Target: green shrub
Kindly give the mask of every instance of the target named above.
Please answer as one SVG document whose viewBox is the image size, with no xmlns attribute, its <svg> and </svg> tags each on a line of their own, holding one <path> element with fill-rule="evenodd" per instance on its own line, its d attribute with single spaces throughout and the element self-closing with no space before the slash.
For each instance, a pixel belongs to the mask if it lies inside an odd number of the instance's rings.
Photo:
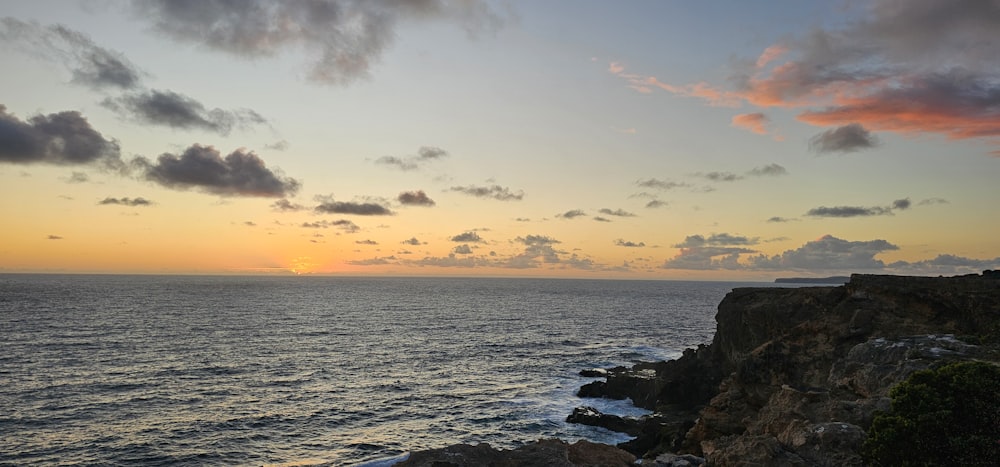
<svg viewBox="0 0 1000 467">
<path fill-rule="evenodd" d="M 891 410 L 875 416 L 863 448 L 864 453 L 875 465 L 890 466 L 952 465 L 959 466 L 1000 466 L 1000 367 L 984 362 L 967 361 L 945 365 L 936 369 L 915 372 L 908 379 L 891 390 Z"/>
</svg>

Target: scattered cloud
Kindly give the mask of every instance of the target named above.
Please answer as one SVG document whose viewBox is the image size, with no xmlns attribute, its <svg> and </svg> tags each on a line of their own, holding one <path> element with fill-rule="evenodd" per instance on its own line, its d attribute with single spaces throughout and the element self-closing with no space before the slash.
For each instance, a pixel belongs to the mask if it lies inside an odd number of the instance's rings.
<svg viewBox="0 0 1000 467">
<path fill-rule="evenodd" d="M 948 254 L 941 254 L 932 259 L 913 262 L 899 261 L 888 264 L 886 268 L 892 270 L 910 274 L 939 275 L 964 274 L 978 273 L 984 270 L 995 270 L 1000 269 L 1000 257 L 991 259 L 976 259 Z"/>
<path fill-rule="evenodd" d="M 677 188 L 686 188 L 691 186 L 685 183 L 661 180 L 654 178 L 644 179 L 636 181 L 636 184 L 641 187 L 661 190 L 665 191 Z"/>
<path fill-rule="evenodd" d="M 583 216 L 588 216 L 584 211 L 577 209 L 573 209 L 575 210 L 570 210 L 560 214 L 555 215 L 560 218 L 571 219 Z"/>
<path fill-rule="evenodd" d="M 254 227 L 258 225 L 254 222 L 252 221 L 245 221 L 244 223 L 243 221 L 243 225 L 250 227 Z"/>
<path fill-rule="evenodd" d="M 119 205 L 135 207 L 140 206 L 149 206 L 153 204 L 151 201 L 141 197 L 132 198 L 124 197 L 120 198 L 108 197 L 98 202 L 98 205 Z"/>
<path fill-rule="evenodd" d="M 425 192 L 421 190 L 409 191 L 400 193 L 397 198 L 398 202 L 404 205 L 427 206 L 434 206 L 436 203 L 427 196 Z"/>
<path fill-rule="evenodd" d="M 810 148 L 819 153 L 844 152 L 854 152 L 859 150 L 872 148 L 878 145 L 877 139 L 867 130 L 859 124 L 853 123 L 823 132 L 811 138 L 809 142 Z"/>
<path fill-rule="evenodd" d="M 131 163 L 133 169 L 137 169 L 145 179 L 155 182 L 167 188 L 180 189 L 196 188 L 209 193 L 225 196 L 283 197 L 295 194 L 302 184 L 298 181 L 284 176 L 278 171 L 273 171 L 253 152 L 240 148 L 223 157 L 219 151 L 212 146 L 194 144 L 179 155 L 167 153 L 161 154 L 154 163 L 143 157 L 136 157 Z"/>
<path fill-rule="evenodd" d="M 622 239 L 616 239 L 614 242 L 615 245 L 623 247 L 637 248 L 638 247 L 644 247 L 646 246 L 644 242 L 638 242 L 626 241 Z"/>
<path fill-rule="evenodd" d="M 438 147 L 433 147 L 426 146 L 419 148 L 417 155 L 405 157 L 385 156 L 379 158 L 375 160 L 375 164 L 394 166 L 404 171 L 411 171 L 416 170 L 425 164 L 431 161 L 443 158 L 448 156 L 448 152 Z"/>
<path fill-rule="evenodd" d="M 484 241 L 477 232 L 474 231 L 464 232 L 464 233 L 453 236 L 450 240 L 454 242 L 466 242 L 464 243 L 472 242 L 476 243 Z"/>
<path fill-rule="evenodd" d="M 426 242 L 422 242 L 415 237 L 411 237 L 411 238 L 402 242 L 404 244 L 416 246 L 422 245 L 426 244 Z"/>
<path fill-rule="evenodd" d="M 253 0 L 236 2 L 216 1 L 181 2 L 170 0 L 132 2 L 136 18 L 152 23 L 155 30 L 177 41 L 192 43 L 217 51 L 253 59 L 285 55 L 294 50 L 303 49 L 311 59 L 307 77 L 315 83 L 343 85 L 368 76 L 374 63 L 378 62 L 395 37 L 398 22 L 407 20 L 445 19 L 459 23 L 470 34 L 496 31 L 505 20 L 487 4 L 479 1 L 445 2 L 338 2 L 322 1 L 300 2 L 273 2 L 266 0 Z"/>
<path fill-rule="evenodd" d="M 339 202 L 334 200 L 329 196 L 320 196 L 316 198 L 321 202 L 313 209 L 317 212 L 331 214 L 344 214 L 368 216 L 393 215 L 394 213 L 384 205 L 372 202 Z"/>
<path fill-rule="evenodd" d="M 887 207 L 869 207 L 847 206 L 840 206 L 830 207 L 823 206 L 811 209 L 804 215 L 814 217 L 832 217 L 839 218 L 862 217 L 888 215 L 892 215 L 892 209 Z"/>
<path fill-rule="evenodd" d="M 455 186 L 450 188 L 450 191 L 463 193 L 472 196 L 482 198 L 490 198 L 502 201 L 518 201 L 522 200 L 524 195 L 523 191 L 512 192 L 509 188 L 498 185 L 486 186 L 478 186 L 471 185 L 467 186 Z"/>
<path fill-rule="evenodd" d="M 608 215 L 620 217 L 635 217 L 636 214 L 626 211 L 622 209 L 617 209 L 613 210 L 609 208 L 602 208 L 597 212 Z"/>
<path fill-rule="evenodd" d="M 49 240 L 62 240 L 63 238 L 62 236 L 54 235 L 48 235 L 47 238 Z"/>
<path fill-rule="evenodd" d="M 65 181 L 70 184 L 85 183 L 89 181 L 89 177 L 87 173 L 74 171 Z"/>
<path fill-rule="evenodd" d="M 394 256 L 389 256 L 387 257 L 377 257 L 368 259 L 356 260 L 351 260 L 347 261 L 347 264 L 359 266 L 368 266 L 381 265 L 396 264 L 398 259 Z"/>
<path fill-rule="evenodd" d="M 735 181 L 743 179 L 743 177 L 734 173 L 728 172 L 710 172 L 706 173 L 697 173 L 693 175 L 712 181 L 717 182 L 726 182 Z"/>
<path fill-rule="evenodd" d="M 362 229 L 353 222 L 346 219 L 340 219 L 332 221 L 326 220 L 321 220 L 313 222 L 305 222 L 300 226 L 306 228 L 337 228 L 349 233 L 355 233 Z"/>
<path fill-rule="evenodd" d="M 284 151 L 290 148 L 290 143 L 286 140 L 279 140 L 274 143 L 265 145 L 264 148 L 266 149 L 278 151 Z"/>
<path fill-rule="evenodd" d="M 296 203 L 293 203 L 286 199 L 280 199 L 271 204 L 271 208 L 276 211 L 285 212 L 289 212 L 300 211 L 308 208 L 304 206 Z"/>
<path fill-rule="evenodd" d="M 826 235 L 816 240 L 808 242 L 798 249 L 786 251 L 780 254 L 769 257 L 762 255 L 749 258 L 748 267 L 758 269 L 807 270 L 835 270 L 844 271 L 875 270 L 885 268 L 884 262 L 873 257 L 883 252 L 898 250 L 899 248 L 885 240 L 855 241 L 849 241 L 837 238 L 831 235 Z"/>
<path fill-rule="evenodd" d="M 768 176 L 781 176 L 789 174 L 786 168 L 776 163 L 772 163 L 767 165 L 754 168 L 747 172 L 747 176 L 755 176 L 759 177 Z"/>
<path fill-rule="evenodd" d="M 941 198 L 928 198 L 930 199 L 925 199 L 918 202 L 918 205 L 925 206 L 923 205 L 944 204 L 949 204 L 948 200 Z"/>
<path fill-rule="evenodd" d="M 151 90 L 127 94 L 116 98 L 106 98 L 101 105 L 127 118 L 143 123 L 166 126 L 178 129 L 201 129 L 227 135 L 235 128 L 245 129 L 255 125 L 268 123 L 260 114 L 248 109 L 229 110 L 217 109 L 207 109 L 202 103 L 189 97 L 167 90 Z"/>
<path fill-rule="evenodd" d="M 459 254 L 468 255 L 473 253 L 472 249 L 471 248 L 468 244 L 464 244 L 457 246 L 451 251 L 455 254 Z"/>
<path fill-rule="evenodd" d="M 378 242 L 368 239 L 364 239 L 366 240 L 359 240 L 355 241 L 356 244 L 365 245 L 378 245 Z"/>
<path fill-rule="evenodd" d="M 902 199 L 894 200 L 892 204 L 892 210 L 903 210 L 907 209 L 911 206 L 911 202 L 908 198 Z"/>
<path fill-rule="evenodd" d="M 768 131 L 767 127 L 770 122 L 770 120 L 764 113 L 757 112 L 751 113 L 739 114 L 732 117 L 731 124 L 735 127 L 745 129 L 757 134 L 764 135 L 768 134 Z"/>
<path fill-rule="evenodd" d="M 42 26 L 34 22 L 25 22 L 9 17 L 0 18 L 0 43 L 14 45 L 32 56 L 61 63 L 72 73 L 72 82 L 96 89 L 112 88 L 129 89 L 137 87 L 141 79 L 142 72 L 120 53 L 97 46 L 88 36 L 61 25 Z"/>
<path fill-rule="evenodd" d="M 771 223 L 782 223 L 795 221 L 795 219 L 791 219 L 778 216 L 768 218 L 766 222 Z"/>
<path fill-rule="evenodd" d="M 668 203 L 664 201 L 654 199 L 646 203 L 645 207 L 648 208 L 659 208 L 668 206 Z"/>
<path fill-rule="evenodd" d="M 595 216 L 594 218 L 593 216 L 593 220 L 597 222 L 612 222 L 611 220 L 604 217 L 599 216 Z"/>
<path fill-rule="evenodd" d="M 85 117 L 75 111 L 67 111 L 45 115 L 37 115 L 25 121 L 7 112 L 4 105 L 0 103 L 0 163 L 32 164 L 39 163 L 61 165 L 92 165 L 107 169 L 122 169 L 124 165 L 121 159 L 120 147 L 116 141 L 107 139 L 92 127 Z"/>
</svg>

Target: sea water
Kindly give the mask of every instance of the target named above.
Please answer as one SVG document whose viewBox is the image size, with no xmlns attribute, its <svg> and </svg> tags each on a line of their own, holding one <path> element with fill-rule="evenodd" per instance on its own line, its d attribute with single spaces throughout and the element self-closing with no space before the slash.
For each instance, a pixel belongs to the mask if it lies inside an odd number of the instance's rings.
<svg viewBox="0 0 1000 467">
<path fill-rule="evenodd" d="M 574 406 L 591 405 L 612 413 L 637 416 L 645 412 L 621 401 L 578 399 L 574 391 L 592 379 L 577 376 L 580 369 L 676 358 L 684 348 L 711 341 L 715 327 L 714 316 L 718 302 L 734 287 L 759 284 L 708 282 L 525 279 L 52 275 L 0 275 L 0 464 L 265 465 L 326 465 L 385 464 L 409 451 L 485 441 L 498 448 L 513 448 L 542 437 L 615 443 L 629 439 L 622 434 L 564 422 Z"/>
</svg>

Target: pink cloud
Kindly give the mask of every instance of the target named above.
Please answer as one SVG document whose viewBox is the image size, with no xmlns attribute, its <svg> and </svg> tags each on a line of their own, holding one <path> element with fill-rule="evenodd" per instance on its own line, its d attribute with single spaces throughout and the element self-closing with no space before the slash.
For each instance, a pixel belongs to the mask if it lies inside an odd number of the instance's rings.
<svg viewBox="0 0 1000 467">
<path fill-rule="evenodd" d="M 769 122 L 767 116 L 762 113 L 747 113 L 745 114 L 739 114 L 732 117 L 731 124 L 736 127 L 745 129 L 761 135 L 765 135 L 769 132 L 766 127 Z"/>
</svg>

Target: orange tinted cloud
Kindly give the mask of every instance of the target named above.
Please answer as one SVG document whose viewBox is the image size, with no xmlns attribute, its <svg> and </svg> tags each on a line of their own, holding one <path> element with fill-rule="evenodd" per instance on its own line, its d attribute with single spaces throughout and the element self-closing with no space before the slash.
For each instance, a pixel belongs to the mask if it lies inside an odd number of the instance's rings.
<svg viewBox="0 0 1000 467">
<path fill-rule="evenodd" d="M 770 120 L 762 113 L 747 113 L 745 114 L 739 114 L 732 117 L 732 125 L 736 127 L 743 128 L 758 134 L 765 135 L 768 133 L 766 126 Z"/>
</svg>

